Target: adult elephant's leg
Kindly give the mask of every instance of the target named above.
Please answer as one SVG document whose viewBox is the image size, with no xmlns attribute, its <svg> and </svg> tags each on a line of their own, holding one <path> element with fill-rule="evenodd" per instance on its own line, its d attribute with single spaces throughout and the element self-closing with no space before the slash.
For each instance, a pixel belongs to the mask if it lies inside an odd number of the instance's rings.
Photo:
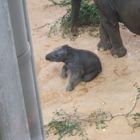
<svg viewBox="0 0 140 140">
<path fill-rule="evenodd" d="M 106 31 L 102 23 L 100 23 L 99 31 L 100 33 L 100 40 L 97 46 L 98 46 L 98 50 L 107 50 L 112 48 L 109 38 L 109 36 Z"/>
<path fill-rule="evenodd" d="M 103 23 L 105 28 L 106 28 L 107 32 L 109 35 L 110 41 L 112 46 L 111 51 L 112 55 L 115 57 L 123 57 L 127 52 L 127 51 L 123 45 L 122 40 L 120 35 L 119 26 L 118 22 L 114 23 L 114 24 L 108 21 L 106 21 Z"/>
<path fill-rule="evenodd" d="M 71 28 L 71 32 L 74 34 L 72 35 L 76 35 L 77 31 L 77 24 L 79 16 L 80 8 L 81 0 L 71 0 L 72 5 L 71 3 L 72 7 L 71 18 L 72 27 Z"/>
<path fill-rule="evenodd" d="M 96 4 L 99 10 L 100 17 L 101 21 L 101 25 L 102 25 L 100 29 L 101 40 L 99 44 L 97 45 L 101 48 L 108 48 L 106 47 L 100 47 L 103 46 L 107 46 L 108 43 L 110 47 L 112 55 L 117 57 L 121 57 L 125 55 L 127 51 L 126 50 L 123 45 L 122 40 L 120 35 L 119 26 L 118 21 L 119 23 L 120 18 L 117 12 L 113 6 L 110 0 L 95 0 L 95 4 Z"/>
</svg>

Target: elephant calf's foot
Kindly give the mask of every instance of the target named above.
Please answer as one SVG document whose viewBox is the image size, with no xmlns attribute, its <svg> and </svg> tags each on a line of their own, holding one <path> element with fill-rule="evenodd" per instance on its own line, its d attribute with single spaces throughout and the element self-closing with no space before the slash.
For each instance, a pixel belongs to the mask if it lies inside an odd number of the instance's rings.
<svg viewBox="0 0 140 140">
<path fill-rule="evenodd" d="M 71 84 L 68 84 L 66 88 L 66 91 L 72 91 L 74 88 L 75 87 Z"/>
<path fill-rule="evenodd" d="M 113 56 L 117 58 L 125 56 L 127 52 L 126 48 L 124 47 L 117 48 L 113 47 L 111 50 L 112 57 Z"/>
<path fill-rule="evenodd" d="M 100 51 L 104 51 L 112 49 L 111 48 L 111 44 L 109 42 L 105 43 L 104 43 L 100 41 L 97 46 L 98 46 L 98 50 Z"/>
<path fill-rule="evenodd" d="M 61 72 L 60 76 L 62 77 L 60 78 L 66 79 L 67 77 L 67 73 L 63 72 Z"/>
</svg>

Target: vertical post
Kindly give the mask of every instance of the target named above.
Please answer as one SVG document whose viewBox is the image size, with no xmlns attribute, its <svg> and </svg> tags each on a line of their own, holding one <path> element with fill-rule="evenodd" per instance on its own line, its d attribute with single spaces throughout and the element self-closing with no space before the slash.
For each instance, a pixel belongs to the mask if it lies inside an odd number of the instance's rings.
<svg viewBox="0 0 140 140">
<path fill-rule="evenodd" d="M 31 140 L 30 138 L 30 134 L 28 126 L 28 120 L 27 122 L 26 112 L 23 95 L 22 91 L 22 87 L 21 83 L 20 78 L 16 53 L 15 46 L 13 38 L 13 34 L 11 26 L 8 7 L 8 3 L 7 0 L 0 0 L 0 20 L 1 18 L 0 25 L 0 33 L 1 31 L 0 38 L 0 140 Z"/>
<path fill-rule="evenodd" d="M 26 0 L 22 0 L 23 4 L 23 8 L 25 21 L 26 30 L 27 34 L 27 38 L 29 43 L 31 47 L 31 55 L 32 53 L 31 57 L 32 65 L 33 72 L 34 82 L 36 93 L 36 98 L 38 106 L 39 116 L 41 125 L 42 123 L 43 124 L 43 120 L 42 116 L 40 103 L 39 100 L 39 94 L 38 85 L 37 87 L 38 83 L 37 85 L 36 74 L 35 65 L 33 57 L 34 56 L 33 47 L 31 35 L 31 32 L 29 23 L 27 6 Z M 43 138 L 45 139 L 44 136 L 44 129 L 42 124 L 42 127 L 41 129 Z"/>
<path fill-rule="evenodd" d="M 27 20 L 25 14 L 26 14 L 24 8 L 23 1 L 25 0 L 8 0 L 10 14 L 12 27 L 13 29 L 15 46 L 18 60 L 20 74 L 23 92 L 24 99 L 25 103 L 27 116 L 29 125 L 31 140 L 42 140 L 44 139 L 43 132 L 43 125 L 41 120 L 40 122 L 41 117 L 38 98 L 37 96 L 38 94 L 36 88 L 37 90 L 35 83 L 35 77 L 33 64 L 31 47 L 31 43 L 28 36 L 28 32 L 29 32 L 26 24 Z"/>
</svg>

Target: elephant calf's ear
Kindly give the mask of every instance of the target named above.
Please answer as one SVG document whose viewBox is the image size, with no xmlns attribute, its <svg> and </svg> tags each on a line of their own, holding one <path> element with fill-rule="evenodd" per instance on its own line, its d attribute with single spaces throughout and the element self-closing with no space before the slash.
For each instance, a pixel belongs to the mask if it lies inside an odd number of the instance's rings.
<svg viewBox="0 0 140 140">
<path fill-rule="evenodd" d="M 68 45 L 64 45 L 60 48 L 62 49 L 64 54 L 67 54 L 69 51 L 71 47 Z"/>
</svg>

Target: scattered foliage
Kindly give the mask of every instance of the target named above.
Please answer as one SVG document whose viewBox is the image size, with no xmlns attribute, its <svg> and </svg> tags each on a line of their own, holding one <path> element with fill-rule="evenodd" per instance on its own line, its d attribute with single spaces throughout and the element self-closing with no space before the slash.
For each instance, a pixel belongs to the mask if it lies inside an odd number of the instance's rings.
<svg viewBox="0 0 140 140">
<path fill-rule="evenodd" d="M 58 135 L 58 140 L 61 140 L 63 137 L 68 136 L 73 136 L 77 135 L 81 137 L 82 140 L 88 140 L 88 137 L 87 139 L 86 134 L 83 128 L 82 127 L 81 123 L 79 119 L 79 117 L 76 110 L 75 109 L 74 113 L 70 114 L 67 113 L 63 110 L 59 110 L 61 111 L 58 111 L 54 113 L 54 117 L 51 122 L 49 122 L 47 126 L 47 130 L 46 130 L 48 135 L 52 133 L 55 135 Z"/>
<path fill-rule="evenodd" d="M 136 127 L 140 127 L 140 113 L 136 113 L 134 114 L 133 115 L 133 120 L 135 121 Z"/>
<path fill-rule="evenodd" d="M 48 135 L 52 134 L 57 135 L 59 136 L 58 140 L 60 140 L 66 136 L 76 136 L 76 135 L 80 136 L 82 140 L 88 140 L 87 135 L 84 129 L 84 128 L 88 126 L 92 126 L 94 124 L 96 127 L 96 129 L 105 129 L 107 126 L 105 121 L 107 121 L 109 117 L 110 114 L 107 113 L 100 110 L 94 112 L 89 115 L 87 115 L 81 114 L 77 112 L 77 109 L 75 109 L 74 113 L 67 113 L 63 110 L 58 111 L 54 113 L 54 118 L 50 121 L 46 127 L 47 128 L 46 131 Z"/>
<path fill-rule="evenodd" d="M 93 112 L 89 115 L 82 114 L 77 112 L 77 109 L 74 110 L 74 113 L 68 113 L 63 110 L 58 111 L 54 113 L 54 117 L 53 117 L 52 121 L 50 121 L 46 127 L 46 131 L 47 135 L 54 134 L 54 135 L 58 135 L 58 140 L 60 140 L 66 136 L 75 136 L 77 135 L 81 137 L 81 140 L 88 140 L 88 138 L 85 129 L 84 129 L 85 127 L 95 125 L 96 127 L 96 129 L 105 130 L 105 129 L 107 126 L 107 124 L 106 123 L 117 117 L 121 117 L 119 116 L 125 117 L 128 122 L 128 124 L 133 130 L 140 126 L 140 113 L 137 113 L 139 112 L 133 114 L 132 112 L 133 112 L 136 106 L 138 99 L 140 99 L 140 88 L 137 88 L 138 93 L 135 97 L 133 105 L 127 113 L 118 113 L 113 115 L 112 113 L 103 111 L 101 109 Z"/>
<path fill-rule="evenodd" d="M 97 28 L 99 26 L 100 20 L 98 10 L 95 4 L 90 2 L 90 0 L 82 0 L 81 5 L 79 17 L 78 24 L 78 26 L 83 28 L 86 27 L 86 29 L 89 25 L 91 28 L 91 25 L 94 29 L 94 30 L 90 30 L 90 32 L 92 31 L 98 31 L 96 30 L 95 30 L 95 26 Z M 51 0 L 55 5 L 66 6 L 67 6 L 67 9 L 66 14 L 62 17 L 58 19 L 54 25 L 52 25 L 50 29 L 49 34 L 50 36 L 53 33 L 55 33 L 58 27 L 58 22 L 60 25 L 60 29 L 62 32 L 62 36 L 64 37 L 70 34 L 71 32 L 71 6 L 68 6 L 71 3 L 70 0 L 63 0 L 59 3 L 57 3 L 52 0 Z M 84 32 L 86 30 L 81 29 L 80 32 Z M 90 35 L 94 35 L 92 34 L 90 33 Z"/>
<path fill-rule="evenodd" d="M 54 1 L 56 0 L 48 0 L 50 1 L 54 4 L 53 5 L 66 6 L 71 4 L 71 0 L 62 0 L 59 2 Z"/>
</svg>

